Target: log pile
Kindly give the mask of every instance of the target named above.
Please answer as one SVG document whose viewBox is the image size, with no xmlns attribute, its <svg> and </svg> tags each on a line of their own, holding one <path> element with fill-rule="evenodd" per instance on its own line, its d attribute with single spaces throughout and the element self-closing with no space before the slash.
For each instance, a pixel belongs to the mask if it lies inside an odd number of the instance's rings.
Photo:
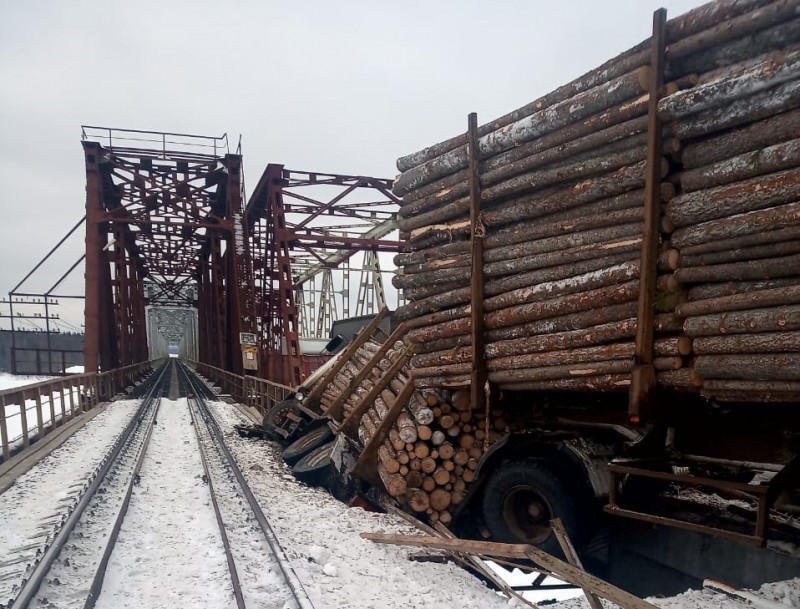
<svg viewBox="0 0 800 609">
<path fill-rule="evenodd" d="M 486 412 L 471 409 L 469 391 L 456 391 L 422 390 L 418 394 L 432 410 L 433 418 L 429 423 L 423 424 L 407 415 L 398 417 L 389 432 L 389 437 L 379 451 L 380 467 L 395 474 L 397 481 L 390 493 L 411 510 L 426 516 L 430 521 L 448 524 L 452 521 L 452 510 L 462 502 L 470 485 L 475 479 L 478 465 L 485 451 L 505 433 L 507 424 L 501 412 L 495 412 L 487 419 Z"/>
<path fill-rule="evenodd" d="M 685 318 L 684 332 L 693 342 L 694 359 L 690 382 L 694 388 L 721 401 L 798 401 L 800 397 L 800 325 L 797 318 L 800 304 L 800 98 L 784 92 L 800 88 L 800 47 L 795 43 L 785 49 L 729 65 L 714 78 L 698 85 L 691 95 L 677 94 L 660 100 L 659 114 L 682 141 L 682 152 L 675 180 L 680 192 L 666 207 L 665 223 L 671 231 L 670 240 L 680 261 L 674 277 L 687 292 L 687 301 L 678 305 L 678 313 Z"/>
<path fill-rule="evenodd" d="M 377 475 L 388 493 L 410 509 L 424 514 L 432 521 L 451 522 L 451 509 L 462 502 L 485 450 L 498 439 L 507 426 L 501 412 L 493 412 L 489 422 L 484 412 L 471 409 L 469 393 L 464 391 L 451 392 L 425 389 L 415 390 L 398 415 L 390 420 L 392 408 L 406 384 L 411 383 L 409 366 L 401 362 L 398 371 L 393 371 L 406 349 L 404 342 L 397 342 L 382 353 L 380 343 L 370 340 L 359 347 L 342 367 L 323 392 L 321 402 L 323 412 L 331 412 L 336 400 L 343 400 L 340 422 L 343 429 L 347 429 L 347 421 L 354 415 L 357 419 L 355 435 L 362 448 L 367 447 L 382 428 L 388 430 L 385 438 L 377 447 L 375 464 Z M 373 389 L 385 385 L 371 400 Z M 363 379 L 354 386 L 359 376 Z"/>
<path fill-rule="evenodd" d="M 800 279 L 800 209 L 797 172 L 800 93 L 800 20 L 795 1 L 742 0 L 710 3 L 666 23 L 667 58 L 658 112 L 663 123 L 658 172 L 661 177 L 661 251 L 657 270 L 654 364 L 660 384 L 678 389 L 696 389 L 698 383 L 751 380 L 771 396 L 797 394 L 800 368 L 793 329 L 776 326 L 792 311 Z M 643 233 L 650 69 L 649 39 L 574 81 L 509 114 L 479 128 L 477 149 L 481 213 L 477 229 L 483 248 L 485 355 L 489 381 L 506 390 L 628 390 L 633 359 Z M 402 272 L 393 281 L 409 302 L 395 313 L 410 326 L 406 341 L 416 347 L 412 363 L 418 389 L 467 387 L 472 363 L 470 306 L 471 292 L 470 152 L 465 134 L 400 159 L 394 193 L 401 197 L 400 228 L 408 247 L 394 260 Z M 700 317 L 733 310 L 753 310 L 765 331 L 778 332 L 769 347 L 752 336 L 734 338 L 721 329 L 700 334 L 691 327 L 724 323 Z M 724 305 L 725 300 L 752 292 L 750 304 Z M 716 389 L 714 395 L 725 398 L 727 390 Z M 779 366 L 784 372 L 764 372 Z"/>
</svg>

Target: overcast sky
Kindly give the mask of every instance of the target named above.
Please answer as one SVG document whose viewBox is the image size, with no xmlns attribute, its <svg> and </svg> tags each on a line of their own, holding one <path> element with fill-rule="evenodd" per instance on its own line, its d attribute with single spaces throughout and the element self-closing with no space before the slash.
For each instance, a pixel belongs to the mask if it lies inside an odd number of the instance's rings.
<svg viewBox="0 0 800 609">
<path fill-rule="evenodd" d="M 506 113 L 567 82 L 650 35 L 653 11 L 663 5 L 671 18 L 702 3 L 697 0 L 436 1 L 241 1 L 80 1 L 0 0 L 0 209 L 0 294 L 6 294 L 83 214 L 85 177 L 80 140 L 80 124 L 213 135 L 228 133 L 234 145 L 241 133 L 247 185 L 252 188 L 268 162 L 281 163 L 292 169 L 394 177 L 396 158 L 466 130 L 466 114 L 475 110 L 481 123 Z M 25 286 L 41 292 L 82 253 L 82 233 L 38 281 Z M 83 291 L 81 270 L 64 289 L 68 292 Z"/>
</svg>

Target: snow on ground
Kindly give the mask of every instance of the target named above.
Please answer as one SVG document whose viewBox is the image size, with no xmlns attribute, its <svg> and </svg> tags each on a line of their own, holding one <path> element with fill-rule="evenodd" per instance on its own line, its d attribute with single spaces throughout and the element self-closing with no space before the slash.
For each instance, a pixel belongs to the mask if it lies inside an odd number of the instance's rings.
<svg viewBox="0 0 800 609">
<path fill-rule="evenodd" d="M 485 609 L 508 606 L 508 602 L 464 570 L 451 564 L 422 563 L 407 560 L 420 549 L 377 544 L 359 537 L 361 532 L 383 532 L 412 533 L 418 532 L 404 521 L 391 515 L 373 513 L 341 503 L 324 491 L 297 482 L 283 462 L 276 444 L 240 438 L 232 428 L 233 424 L 242 422 L 242 417 L 231 405 L 215 402 L 211 407 L 225 432 L 227 442 L 315 606 L 319 608 L 406 609 L 433 607 L 440 609 Z"/>
<path fill-rule="evenodd" d="M 202 479 L 203 471 L 199 451 L 186 400 L 181 398 L 177 403 L 163 398 L 141 471 L 141 482 L 134 490 L 131 503 L 110 561 L 104 585 L 96 606 L 100 609 L 122 609 L 127 608 L 170 609 L 181 607 L 221 609 L 236 607 L 221 538 L 211 502 L 209 488 Z"/>
<path fill-rule="evenodd" d="M 753 605 L 729 598 L 724 595 L 707 590 L 690 590 L 676 596 L 668 598 L 647 598 L 648 601 L 663 609 L 742 609 L 746 607 L 758 607 Z M 764 584 L 756 593 L 768 601 L 777 602 L 779 606 L 783 606 L 796 608 L 800 607 L 800 577 L 790 581 Z M 561 602 L 550 606 L 554 609 L 589 609 L 589 605 L 584 597 Z M 603 600 L 604 607 L 608 609 L 618 609 L 617 605 Z"/>
<path fill-rule="evenodd" d="M 17 479 L 15 483 L 0 496 L 0 512 L 4 523 L 0 530 L 0 556 L 10 560 L 20 555 L 31 556 L 36 555 L 36 548 L 45 541 L 42 535 L 52 530 L 51 522 L 66 511 L 87 479 L 120 434 L 134 413 L 138 402 L 131 400 L 122 400 L 110 405 L 58 448 Z M 6 578 L 6 574 L 18 572 L 21 564 L 4 564 L 0 568 L 0 599 L 11 598 L 11 587 L 19 581 L 12 577 Z M 26 546 L 34 546 L 25 550 L 19 549 Z"/>
<path fill-rule="evenodd" d="M 80 396 L 80 390 L 77 388 L 73 390 L 72 402 L 70 402 L 69 393 L 65 391 L 63 409 L 60 393 L 55 392 L 51 395 L 42 395 L 42 425 L 48 424 L 52 417 L 50 402 L 52 400 L 57 420 L 71 413 L 70 403 L 79 404 Z M 6 404 L 5 409 L 6 425 L 9 444 L 13 449 L 21 445 L 22 429 L 21 408 L 19 404 Z M 5 373 L 0 373 L 0 390 L 16 388 L 49 380 L 54 377 L 12 375 Z M 27 428 L 30 435 L 35 435 L 38 425 L 35 400 L 26 400 L 25 407 L 27 422 Z"/>
</svg>

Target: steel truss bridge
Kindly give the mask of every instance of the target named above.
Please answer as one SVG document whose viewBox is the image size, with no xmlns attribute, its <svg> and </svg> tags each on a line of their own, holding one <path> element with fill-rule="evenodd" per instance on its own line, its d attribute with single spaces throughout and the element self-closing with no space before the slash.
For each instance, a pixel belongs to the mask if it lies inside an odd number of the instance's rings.
<svg viewBox="0 0 800 609">
<path fill-rule="evenodd" d="M 290 170 L 279 164 L 267 165 L 248 200 L 245 195 L 241 147 L 230 153 L 227 135 L 219 137 L 83 126 L 82 139 L 86 173 L 86 214 L 0 303 L 0 318 L 10 318 L 14 369 L 26 355 L 19 337 L 27 320 L 46 335 L 46 345 L 37 349 L 35 373 L 63 374 L 64 353 L 54 353 L 51 339 L 58 329 L 57 299 L 85 299 L 83 358 L 86 372 L 113 370 L 169 354 L 180 355 L 229 372 L 259 376 L 288 385 L 299 384 L 314 362 L 321 340 L 328 337 L 334 320 L 372 314 L 403 297 L 386 291 L 384 275 L 392 272 L 390 254 L 398 251 L 397 215 L 398 201 L 391 193 L 391 179 Z M 24 288 L 44 262 L 56 256 L 63 243 L 81 229 L 85 226 L 85 251 L 47 291 L 33 292 Z M 59 294 L 59 286 L 82 262 L 85 266 L 85 294 Z"/>
</svg>

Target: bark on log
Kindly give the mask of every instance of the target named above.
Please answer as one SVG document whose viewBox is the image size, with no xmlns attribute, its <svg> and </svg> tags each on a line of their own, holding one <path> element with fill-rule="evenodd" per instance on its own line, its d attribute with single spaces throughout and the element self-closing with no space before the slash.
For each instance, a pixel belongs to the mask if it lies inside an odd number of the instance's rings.
<svg viewBox="0 0 800 609">
<path fill-rule="evenodd" d="M 800 171 L 793 169 L 764 176 L 760 176 L 739 182 L 679 195 L 667 205 L 667 215 L 676 228 L 713 220 L 747 212 L 783 205 L 800 199 Z"/>
<path fill-rule="evenodd" d="M 774 352 L 800 352 L 800 332 L 792 331 L 785 332 L 771 332 L 755 334 L 738 334 L 727 336 L 717 336 L 697 338 L 694 343 L 695 352 L 699 355 L 716 354 L 748 354 Z"/>
<path fill-rule="evenodd" d="M 656 375 L 657 381 L 661 386 L 682 390 L 695 390 L 696 388 L 691 379 L 691 368 L 680 368 L 682 369 L 659 371 Z"/>
<path fill-rule="evenodd" d="M 621 359 L 632 357 L 634 350 L 634 343 L 630 342 L 601 345 L 577 349 L 524 354 L 496 358 L 487 360 L 487 368 L 491 371 L 495 371 L 552 366 L 560 366 Z"/>
<path fill-rule="evenodd" d="M 699 337 L 734 334 L 776 332 L 795 330 L 800 330 L 800 305 L 792 305 L 768 308 L 709 314 L 687 318 L 684 326 L 686 334 L 691 337 Z"/>
<path fill-rule="evenodd" d="M 582 231 L 578 231 L 547 238 L 531 239 L 518 243 L 485 250 L 483 259 L 485 264 L 528 256 L 554 252 L 589 245 L 596 245 L 599 251 L 603 252 L 603 245 L 626 237 L 637 236 L 643 231 L 643 225 L 642 221 L 638 221 Z"/>
<path fill-rule="evenodd" d="M 390 496 L 395 497 L 402 497 L 406 495 L 407 489 L 407 484 L 405 478 L 399 474 L 391 474 L 386 471 L 382 464 L 378 463 L 377 467 L 377 471 L 380 478 Z"/>
<path fill-rule="evenodd" d="M 636 318 L 627 318 L 619 321 L 596 325 L 587 329 L 582 328 L 571 331 L 527 336 L 505 341 L 490 342 L 486 346 L 486 356 L 492 359 L 519 356 L 532 353 L 543 353 L 602 344 L 632 338 L 636 332 Z M 417 360 L 415 365 L 420 368 L 439 365 L 463 363 L 471 360 L 471 346 L 450 351 L 431 352 L 423 359 Z M 656 340 L 655 351 L 657 355 L 688 355 L 691 351 L 691 341 L 684 337 L 673 337 Z M 629 308 L 625 313 L 630 314 L 634 312 Z"/>
<path fill-rule="evenodd" d="M 765 381 L 780 380 L 800 381 L 800 353 L 764 353 L 748 355 L 706 355 L 695 357 L 694 366 L 695 371 L 704 378 Z"/>
<path fill-rule="evenodd" d="M 785 256 L 740 262 L 679 269 L 675 273 L 676 278 L 682 283 L 698 283 L 720 281 L 738 281 L 768 279 L 797 276 L 800 268 L 800 255 Z"/>
<path fill-rule="evenodd" d="M 633 71 L 555 104 L 481 137 L 478 141 L 478 154 L 481 159 L 493 156 L 554 131 L 572 123 L 636 97 L 642 93 L 638 71 Z M 469 159 L 465 146 L 432 159 L 405 172 L 398 177 L 393 187 L 393 192 L 400 196 L 425 184 L 466 167 Z"/>
<path fill-rule="evenodd" d="M 682 303 L 676 312 L 680 315 L 687 317 L 727 311 L 740 311 L 758 308 L 787 305 L 800 303 L 800 286 L 786 286 L 788 287 L 777 288 L 699 301 Z"/>
<path fill-rule="evenodd" d="M 528 337 L 541 334 L 548 334 L 576 330 L 581 330 L 614 321 L 620 321 L 636 315 L 636 305 L 632 302 L 621 303 L 621 304 L 599 307 L 586 311 L 569 313 L 551 318 L 520 324 L 506 328 L 499 328 L 487 332 L 487 342 L 494 342 Z"/>
<path fill-rule="evenodd" d="M 489 330 L 522 324 L 527 322 L 556 317 L 569 313 L 589 310 L 634 300 L 638 293 L 638 280 L 574 294 L 491 312 L 486 315 L 486 326 Z M 431 326 L 409 330 L 408 338 L 416 344 L 443 337 L 464 334 L 469 331 L 469 319 L 460 319 Z"/>
<path fill-rule="evenodd" d="M 748 0 L 734 3 L 708 3 L 666 22 L 667 42 L 670 46 L 670 57 L 677 57 L 683 54 L 689 55 L 747 34 L 787 18 L 781 15 L 770 14 L 764 15 L 764 10 L 758 10 L 769 0 Z M 515 111 L 479 127 L 479 132 L 481 136 L 508 125 L 535 112 L 581 93 L 648 63 L 651 43 L 649 38 L 582 76 Z M 399 159 L 397 166 L 400 171 L 406 171 L 436 157 L 465 144 L 466 136 L 462 134 Z M 732 31 L 717 26 L 731 22 L 736 28 Z M 753 23 L 752 29 L 747 27 L 747 21 Z"/>
<path fill-rule="evenodd" d="M 800 277 L 796 278 L 789 278 L 770 280 L 739 282 L 731 282 L 716 284 L 705 284 L 693 287 L 688 291 L 689 301 L 701 300 L 734 295 L 739 293 L 743 293 L 795 285 L 800 285 Z"/>
<path fill-rule="evenodd" d="M 539 139 L 490 159 L 482 168 L 480 179 L 482 200 L 486 202 L 531 188 L 538 188 L 583 176 L 606 172 L 641 160 L 646 141 L 646 116 L 594 132 L 587 130 L 594 120 L 568 126 L 563 132 L 574 132 L 576 126 L 590 135 L 566 143 L 561 142 L 552 148 L 545 148 L 546 142 Z M 410 202 L 404 200 L 400 210 L 400 219 L 410 219 L 450 205 L 455 202 L 462 202 L 469 195 L 468 172 L 460 171 L 428 185 L 424 189 L 440 184 L 447 185 L 424 197 L 416 198 Z M 642 103 L 635 108 L 637 114 L 646 114 L 646 104 Z M 400 223 L 404 231 L 413 225 Z"/>
<path fill-rule="evenodd" d="M 400 464 L 395 455 L 393 449 L 390 449 L 390 445 L 385 444 L 378 447 L 377 455 L 380 462 L 389 474 L 394 474 L 398 472 L 400 468 Z"/>
<path fill-rule="evenodd" d="M 636 248 L 632 247 L 629 251 L 625 251 L 608 256 L 602 256 L 580 261 L 532 271 L 524 272 L 510 276 L 488 280 L 484 287 L 484 293 L 488 298 L 508 291 L 533 285 L 562 280 L 616 265 L 636 258 Z M 396 313 L 397 319 L 406 320 L 450 307 L 469 302 L 471 288 L 464 287 L 453 290 L 444 289 L 443 293 L 434 295 L 417 302 L 412 302 L 398 309 Z"/>
<path fill-rule="evenodd" d="M 784 392 L 742 391 L 727 392 L 721 391 L 708 392 L 703 389 L 703 393 L 712 397 L 719 402 L 731 402 L 750 403 L 754 402 L 769 403 L 800 403 L 800 393 Z"/>
<path fill-rule="evenodd" d="M 800 382 L 796 381 L 765 381 L 708 379 L 704 381 L 704 388 L 713 391 L 743 391 L 766 392 L 785 392 L 800 393 Z"/>
<path fill-rule="evenodd" d="M 641 206 L 644 199 L 643 190 L 634 187 L 622 189 L 606 198 L 591 196 L 580 206 L 575 208 L 558 209 L 529 222 L 523 219 L 505 226 L 496 227 L 486 237 L 490 246 L 494 247 L 495 238 L 500 245 L 509 238 L 503 232 L 513 230 L 517 227 L 532 228 L 536 225 L 542 226 L 548 231 L 553 229 L 545 225 L 565 221 L 572 222 L 582 218 L 592 217 L 596 218 L 612 212 Z M 415 239 L 413 245 L 415 249 L 448 247 L 454 243 L 465 243 L 469 236 L 469 224 L 465 221 L 459 224 L 442 225 L 417 231 L 425 234 Z M 568 197 L 572 195 L 574 188 L 567 189 L 554 189 L 551 194 L 540 193 L 545 205 L 551 200 L 563 195 Z M 551 236 L 560 232 L 538 236 Z M 434 256 L 436 249 L 432 249 Z"/>
<path fill-rule="evenodd" d="M 560 366 L 547 366 L 549 367 L 490 371 L 489 376 L 490 381 L 498 384 L 543 381 L 548 380 L 569 379 L 573 380 L 585 377 L 595 377 L 601 375 L 609 375 L 629 372 L 632 366 L 630 358 L 622 360 L 612 360 L 600 361 L 583 364 L 575 364 Z"/>
<path fill-rule="evenodd" d="M 595 178 L 589 179 L 545 196 L 529 195 L 497 206 L 484 212 L 484 222 L 487 227 L 495 227 L 518 222 L 522 219 L 542 217 L 556 212 L 578 207 L 590 202 L 613 197 L 643 187 L 645 163 L 641 162 Z M 662 176 L 668 169 L 666 161 L 662 159 Z"/>
<path fill-rule="evenodd" d="M 682 40 L 674 45 L 670 45 L 665 74 L 672 78 L 682 74 L 703 73 L 722 66 L 734 64 L 747 58 L 783 48 L 800 39 L 800 19 L 792 19 L 797 15 L 789 0 L 784 0 L 750 14 L 718 24 L 688 39 Z M 714 46 L 708 46 L 707 38 L 715 37 Z M 774 26 L 762 29 L 765 25 Z M 707 39 L 701 43 L 701 38 Z"/>
<path fill-rule="evenodd" d="M 800 223 L 800 202 L 754 211 L 678 229 L 673 233 L 671 238 L 674 245 L 679 249 L 689 246 L 748 235 L 769 230 L 773 230 L 796 225 Z"/>
<path fill-rule="evenodd" d="M 530 196 L 540 197 L 544 194 L 552 193 L 552 187 L 564 183 L 573 183 L 580 179 L 590 180 L 608 173 L 635 165 L 643 160 L 646 155 L 644 142 L 637 142 L 637 146 L 633 149 L 608 155 L 598 151 L 601 156 L 588 160 L 579 160 L 563 167 L 547 168 L 523 174 L 481 190 L 481 199 L 485 206 L 496 200 L 534 191 L 539 191 Z M 453 201 L 412 216 L 399 218 L 400 229 L 404 231 L 414 231 L 418 229 L 461 218 L 469 214 L 470 199 L 467 195 Z M 547 192 L 540 192 L 547 187 L 551 187 Z"/>
<path fill-rule="evenodd" d="M 790 140 L 760 149 L 724 159 L 713 164 L 684 172 L 680 176 L 681 186 L 684 192 L 689 192 L 717 187 L 721 185 L 739 182 L 759 176 L 797 167 L 800 163 L 800 139 L 790 139 Z"/>
<path fill-rule="evenodd" d="M 772 230 L 765 233 L 757 233 L 731 239 L 725 239 L 683 248 L 682 253 L 689 257 L 705 254 L 722 252 L 730 250 L 737 250 L 754 246 L 759 246 L 764 244 L 793 239 L 800 238 L 800 226 L 789 226 L 784 228 Z"/>
<path fill-rule="evenodd" d="M 712 108 L 718 108 L 724 104 L 798 78 L 800 74 L 800 51 L 779 51 L 772 54 L 770 58 L 736 76 L 719 80 L 668 96 L 660 100 L 658 106 L 659 117 L 663 120 L 672 120 Z"/>
<path fill-rule="evenodd" d="M 800 137 L 800 110 L 792 110 L 711 138 L 705 138 L 686 145 L 681 154 L 681 160 L 684 168 L 689 170 L 710 165 L 719 161 L 781 142 L 795 138 Z M 800 37 L 800 18 L 795 21 Z"/>
<path fill-rule="evenodd" d="M 711 108 L 679 120 L 670 125 L 674 134 L 683 140 L 699 137 L 766 118 L 770 116 L 791 110 L 800 106 L 800 81 L 791 81 L 773 88 L 730 103 L 725 106 L 724 112 L 720 112 L 718 108 Z"/>
<path fill-rule="evenodd" d="M 765 240 L 770 240 L 768 244 L 693 255 L 681 256 L 684 273 L 692 267 L 703 267 L 720 264 L 754 261 L 769 258 L 783 257 L 800 253 L 800 227 L 788 231 L 797 234 L 796 238 L 791 236 L 789 240 L 783 241 L 776 239 L 774 234 L 770 233 L 764 235 Z M 676 273 L 676 278 L 680 281 L 680 273 Z M 712 281 L 718 281 L 724 277 L 720 276 Z M 796 274 L 800 274 L 799 268 Z"/>
<path fill-rule="evenodd" d="M 578 391 L 626 391 L 630 385 L 630 374 L 610 374 L 591 377 L 558 379 L 554 380 L 531 382 L 503 383 L 501 388 L 508 390 L 523 391 L 559 391 L 563 390 Z"/>
</svg>

